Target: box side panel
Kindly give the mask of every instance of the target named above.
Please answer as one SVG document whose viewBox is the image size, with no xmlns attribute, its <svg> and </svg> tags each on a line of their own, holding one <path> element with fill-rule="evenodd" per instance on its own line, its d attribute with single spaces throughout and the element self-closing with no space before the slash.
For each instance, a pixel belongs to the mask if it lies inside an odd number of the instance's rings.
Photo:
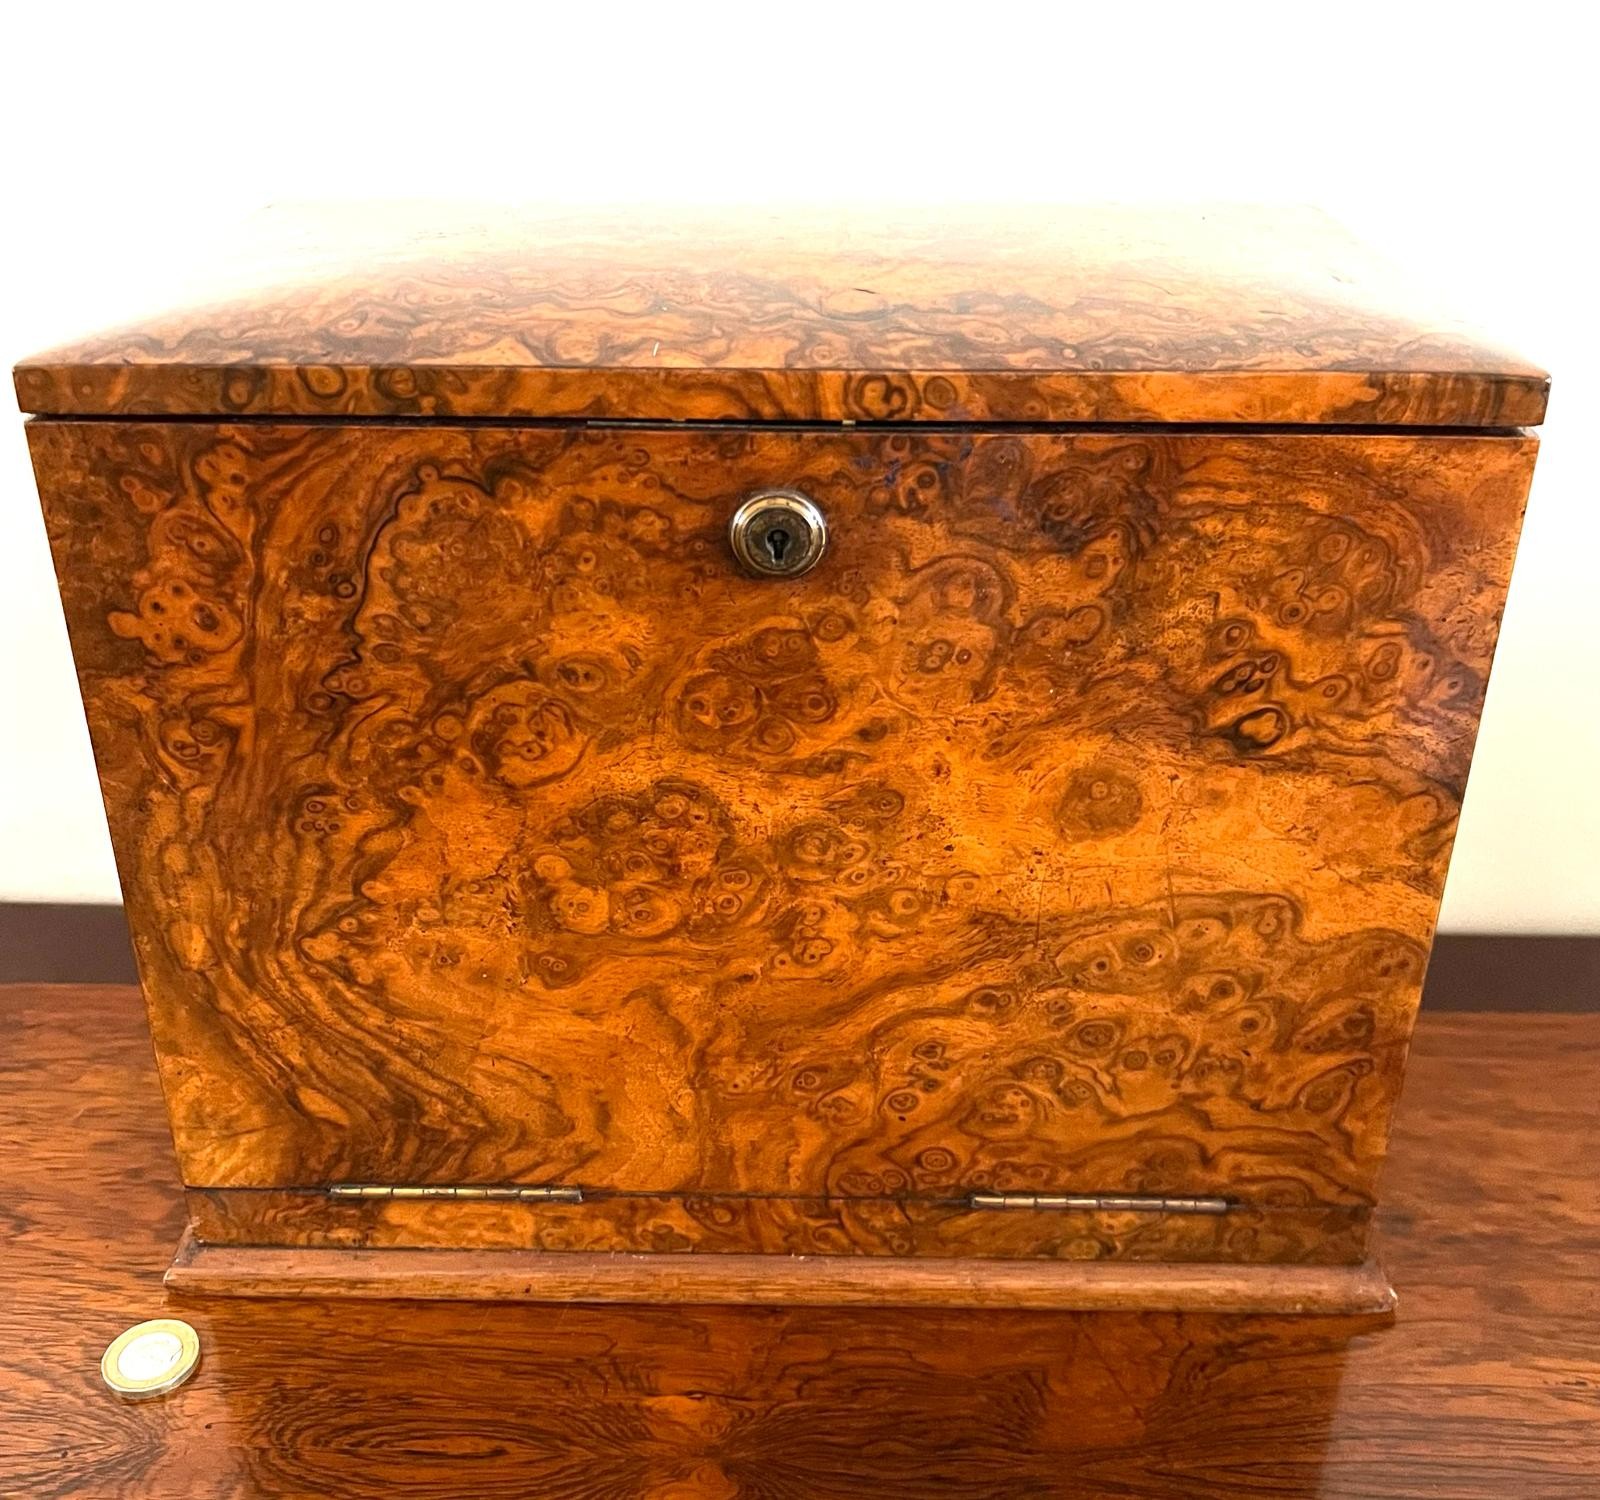
<svg viewBox="0 0 1600 1500">
<path fill-rule="evenodd" d="M 948 1199 L 973 1191 L 1219 1193 L 1260 1209 L 1366 1208 L 1400 1078 L 1532 464 L 1531 439 L 1479 436 L 834 433 L 47 422 L 33 427 L 36 460 L 186 1180 L 197 1187 L 310 1187 L 331 1182 L 564 1183 L 643 1194 Z M 744 578 L 727 557 L 722 528 L 740 498 L 765 486 L 799 486 L 826 510 L 835 540 L 818 569 L 793 583 Z"/>
</svg>

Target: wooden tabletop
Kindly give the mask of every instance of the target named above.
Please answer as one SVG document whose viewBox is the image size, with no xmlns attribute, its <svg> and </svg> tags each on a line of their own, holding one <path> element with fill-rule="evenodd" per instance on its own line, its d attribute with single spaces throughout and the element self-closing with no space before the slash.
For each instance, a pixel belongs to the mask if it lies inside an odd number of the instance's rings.
<svg viewBox="0 0 1600 1500">
<path fill-rule="evenodd" d="M 1401 1296 L 1396 1320 L 732 1308 L 659 1309 L 175 1299 L 159 1279 L 183 1225 L 176 1175 L 137 993 L 122 987 L 0 987 L 0 1135 L 7 1161 L 0 1208 L 9 1299 L 0 1311 L 0 1497 L 547 1496 L 563 1500 L 998 1496 L 1237 1497 L 1432 1497 L 1555 1500 L 1600 1494 L 1600 1095 L 1600 1015 L 1423 1014 L 1393 1145 L 1380 1245 Z M 162 1315 L 186 1317 L 200 1332 L 202 1365 L 189 1385 L 158 1401 L 124 1405 L 99 1384 L 99 1353 L 129 1323 Z"/>
</svg>

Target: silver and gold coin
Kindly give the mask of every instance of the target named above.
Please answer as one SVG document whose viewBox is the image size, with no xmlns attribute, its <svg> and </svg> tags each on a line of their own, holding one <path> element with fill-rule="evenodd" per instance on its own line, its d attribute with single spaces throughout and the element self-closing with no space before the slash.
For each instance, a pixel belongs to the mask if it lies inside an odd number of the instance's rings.
<svg viewBox="0 0 1600 1500">
<path fill-rule="evenodd" d="M 178 1319 L 157 1319 L 137 1324 L 124 1331 L 107 1347 L 101 1361 L 101 1374 L 107 1386 L 115 1393 L 128 1399 L 143 1399 L 163 1394 L 183 1384 L 195 1370 L 199 1357 L 199 1338 L 192 1326 Z"/>
</svg>

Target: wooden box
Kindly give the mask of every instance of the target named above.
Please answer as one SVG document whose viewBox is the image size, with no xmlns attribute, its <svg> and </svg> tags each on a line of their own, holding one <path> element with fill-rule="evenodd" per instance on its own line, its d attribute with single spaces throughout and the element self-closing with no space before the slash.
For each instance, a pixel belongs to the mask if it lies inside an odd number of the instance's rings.
<svg viewBox="0 0 1600 1500">
<path fill-rule="evenodd" d="M 1368 1256 L 1372 1212 L 1536 449 L 1547 377 L 1417 304 L 1318 216 L 1080 211 L 870 227 L 816 219 L 585 223 L 531 217 L 278 267 L 280 283 L 40 357 L 17 371 L 191 1217 L 170 1282 L 210 1290 L 557 1298 L 1321 1309 L 1383 1308 L 1392 1295 Z M 741 564 L 729 521 L 758 496 Z"/>
</svg>

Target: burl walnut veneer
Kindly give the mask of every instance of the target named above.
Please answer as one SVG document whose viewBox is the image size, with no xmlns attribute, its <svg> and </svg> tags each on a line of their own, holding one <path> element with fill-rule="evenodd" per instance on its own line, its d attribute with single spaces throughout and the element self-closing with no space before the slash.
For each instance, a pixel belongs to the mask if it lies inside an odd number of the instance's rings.
<svg viewBox="0 0 1600 1500">
<path fill-rule="evenodd" d="M 1079 212 L 879 228 L 823 220 L 585 224 L 535 217 L 317 258 L 315 271 L 25 363 L 17 373 L 133 931 L 192 1221 L 173 1284 L 253 1292 L 1373 1310 L 1392 1295 L 1367 1257 L 1368 1229 L 1535 454 L 1546 377 L 1403 298 L 1326 223 L 1309 215 Z M 735 557 L 728 522 L 750 498 L 776 494 L 785 511 L 768 575 Z"/>
</svg>

